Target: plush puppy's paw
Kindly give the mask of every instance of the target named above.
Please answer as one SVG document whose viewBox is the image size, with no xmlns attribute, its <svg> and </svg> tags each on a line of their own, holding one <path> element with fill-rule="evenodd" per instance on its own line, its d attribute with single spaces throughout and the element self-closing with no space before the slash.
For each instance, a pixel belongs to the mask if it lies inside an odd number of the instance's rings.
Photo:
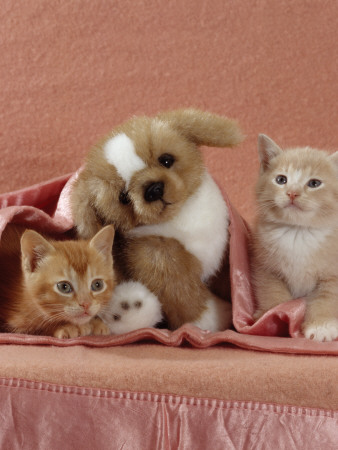
<svg viewBox="0 0 338 450">
<path fill-rule="evenodd" d="M 214 332 L 223 331 L 231 327 L 232 321 L 232 307 L 230 303 L 215 296 L 215 297 L 209 299 L 206 304 L 206 308 L 199 319 L 192 323 L 204 330 L 208 330 Z"/>
<path fill-rule="evenodd" d="M 318 323 L 313 322 L 311 323 L 304 323 L 302 327 L 303 334 L 306 338 L 311 339 L 322 342 L 327 341 L 332 341 L 338 338 L 338 319 L 332 319 L 324 322 Z"/>
<path fill-rule="evenodd" d="M 109 328 L 112 334 L 121 334 L 142 328 L 153 327 L 163 319 L 161 309 L 161 305 L 157 297 L 152 293 L 142 284 L 138 282 L 129 281 L 120 284 L 116 287 L 109 305 L 99 315 Z"/>
</svg>

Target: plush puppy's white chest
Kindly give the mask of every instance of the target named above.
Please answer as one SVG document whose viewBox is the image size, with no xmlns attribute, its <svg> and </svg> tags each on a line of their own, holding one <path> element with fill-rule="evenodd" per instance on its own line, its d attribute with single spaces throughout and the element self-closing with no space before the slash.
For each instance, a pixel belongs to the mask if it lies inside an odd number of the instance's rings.
<svg viewBox="0 0 338 450">
<path fill-rule="evenodd" d="M 209 174 L 205 171 L 200 188 L 185 203 L 178 214 L 171 220 L 162 224 L 148 225 L 135 228 L 130 233 L 135 236 L 156 235 L 174 238 L 181 242 L 188 251 L 197 257 L 197 259 L 201 262 L 203 270 L 202 279 L 205 281 L 211 276 L 215 274 L 220 267 L 228 240 L 228 231 L 229 219 L 227 206 L 217 185 Z"/>
</svg>

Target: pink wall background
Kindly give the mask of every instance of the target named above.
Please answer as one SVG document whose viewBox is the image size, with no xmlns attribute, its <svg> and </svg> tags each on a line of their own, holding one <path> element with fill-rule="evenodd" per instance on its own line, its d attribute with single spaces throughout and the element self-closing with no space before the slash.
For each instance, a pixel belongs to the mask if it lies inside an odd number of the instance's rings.
<svg viewBox="0 0 338 450">
<path fill-rule="evenodd" d="M 2 0 L 0 14 L 0 86 L 1 92 L 0 123 L 0 192 L 10 191 L 74 171 L 79 167 L 88 149 L 114 126 L 134 114 L 153 114 L 159 111 L 185 106 L 194 106 L 237 118 L 248 138 L 240 147 L 230 150 L 210 149 L 205 152 L 205 157 L 216 179 L 225 186 L 230 198 L 243 216 L 250 220 L 254 213 L 253 188 L 257 175 L 258 164 L 256 148 L 257 134 L 264 131 L 282 145 L 306 145 L 333 150 L 338 147 L 337 127 L 338 67 L 338 2 L 327 0 L 209 0 L 96 0 L 49 1 L 43 0 L 28 0 L 21 2 Z"/>
</svg>

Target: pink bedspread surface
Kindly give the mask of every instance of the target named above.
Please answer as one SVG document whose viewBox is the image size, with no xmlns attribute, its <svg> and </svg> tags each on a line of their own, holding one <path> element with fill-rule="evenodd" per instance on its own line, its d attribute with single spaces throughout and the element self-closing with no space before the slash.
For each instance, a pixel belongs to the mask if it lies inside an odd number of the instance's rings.
<svg viewBox="0 0 338 450">
<path fill-rule="evenodd" d="M 254 324 L 252 317 L 254 310 L 254 300 L 251 288 L 248 252 L 248 227 L 229 201 L 225 192 L 222 192 L 229 206 L 231 219 L 230 230 L 230 268 L 234 330 L 230 330 L 214 333 L 203 330 L 188 324 L 173 332 L 157 329 L 142 329 L 121 335 L 101 337 L 91 336 L 65 340 L 50 337 L 21 335 L 4 333 L 0 334 L 0 344 L 52 344 L 58 346 L 87 345 L 94 347 L 101 347 L 128 344 L 139 341 L 151 339 L 169 346 L 179 346 L 186 341 L 196 348 L 204 348 L 221 343 L 230 343 L 243 348 L 265 351 L 288 353 L 338 355 L 338 341 L 321 343 L 302 338 L 300 331 L 300 325 L 304 316 L 305 304 L 303 299 L 296 299 L 276 307 L 269 311 Z M 9 222 L 23 225 L 41 231 L 62 234 L 73 227 L 69 200 L 69 196 L 76 174 L 65 176 L 18 191 L 0 195 L 0 234 Z"/>
</svg>

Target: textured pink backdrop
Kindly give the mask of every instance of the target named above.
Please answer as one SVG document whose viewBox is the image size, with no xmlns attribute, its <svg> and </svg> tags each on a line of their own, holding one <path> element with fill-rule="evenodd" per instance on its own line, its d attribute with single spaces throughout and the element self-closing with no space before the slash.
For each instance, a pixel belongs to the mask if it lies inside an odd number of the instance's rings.
<svg viewBox="0 0 338 450">
<path fill-rule="evenodd" d="M 21 2 L 2 0 L 0 14 L 0 78 L 1 94 L 0 123 L 0 192 L 6 192 L 73 171 L 79 166 L 91 145 L 114 126 L 134 114 L 152 114 L 160 110 L 186 106 L 193 106 L 236 117 L 248 138 L 239 148 L 231 150 L 212 149 L 206 152 L 206 158 L 217 180 L 224 185 L 233 203 L 246 218 L 251 219 L 254 210 L 252 191 L 257 172 L 256 140 L 258 132 L 265 132 L 282 144 L 308 144 L 332 150 L 337 147 L 338 41 L 338 2 L 327 0 L 280 1 L 258 0 L 184 0 L 152 0 L 79 0 L 51 2 L 43 0 L 28 0 Z"/>
</svg>

